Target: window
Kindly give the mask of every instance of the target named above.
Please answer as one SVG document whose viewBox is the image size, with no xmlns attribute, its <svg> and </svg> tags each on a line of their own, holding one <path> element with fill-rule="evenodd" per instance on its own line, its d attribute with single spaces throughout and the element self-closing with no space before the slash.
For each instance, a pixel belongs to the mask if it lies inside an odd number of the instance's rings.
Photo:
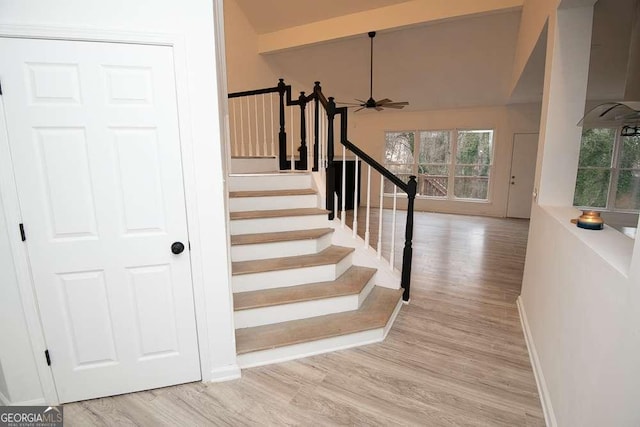
<svg viewBox="0 0 640 427">
<path fill-rule="evenodd" d="M 452 199 L 488 200 L 490 174 L 492 166 L 493 130 L 431 130 L 429 131 L 403 131 L 386 133 L 385 155 L 385 164 L 389 170 L 405 180 L 411 175 L 416 175 L 418 183 L 417 195 L 425 197 Z M 393 184 L 385 182 L 385 193 L 393 193 Z"/>
<path fill-rule="evenodd" d="M 594 208 L 603 210 L 626 211 L 640 211 L 640 136 L 621 136 L 620 129 L 605 128 L 583 129 L 574 200 L 574 205 L 580 207 Z"/>
</svg>

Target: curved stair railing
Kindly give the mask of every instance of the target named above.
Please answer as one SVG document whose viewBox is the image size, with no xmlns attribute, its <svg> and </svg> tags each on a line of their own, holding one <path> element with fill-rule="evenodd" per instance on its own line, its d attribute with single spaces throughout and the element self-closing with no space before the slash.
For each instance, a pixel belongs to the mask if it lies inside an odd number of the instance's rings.
<svg viewBox="0 0 640 427">
<path fill-rule="evenodd" d="M 348 108 L 337 107 L 334 98 L 324 96 L 319 82 L 315 82 L 313 91 L 308 95 L 301 91 L 296 100 L 292 96 L 292 88 L 280 79 L 278 85 L 274 87 L 228 94 L 231 149 L 231 156 L 254 157 L 277 157 L 280 170 L 307 170 L 320 173 L 324 179 L 326 192 L 323 196 L 331 220 L 339 218 L 342 227 L 350 226 L 354 238 L 361 236 L 365 246 L 373 248 L 379 258 L 386 258 L 391 268 L 395 268 L 396 227 L 398 199 L 406 195 L 406 218 L 402 254 L 400 284 L 403 289 L 403 301 L 409 301 L 410 295 L 414 206 L 417 187 L 416 177 L 411 175 L 406 182 L 378 162 L 348 139 Z M 385 202 L 385 183 L 393 194 L 392 200 L 390 241 L 383 242 L 383 214 Z M 363 210 L 364 224 L 359 219 L 359 200 L 364 196 L 361 192 L 360 162 L 366 163 L 366 202 Z M 347 168 L 348 158 L 353 163 L 355 180 L 352 194 L 347 194 Z M 379 182 L 379 203 L 375 212 L 371 200 L 372 188 Z M 377 229 L 370 227 L 374 213 L 378 216 Z M 336 158 L 336 139 L 341 148 L 341 158 Z M 383 255 L 383 244 L 389 245 L 388 258 Z M 353 215 L 347 215 L 348 208 L 353 208 Z M 377 173 L 380 179 L 372 178 L 372 173 Z M 352 216 L 351 225 L 347 224 L 348 216 Z M 347 197 L 352 201 L 353 206 L 348 206 Z"/>
</svg>

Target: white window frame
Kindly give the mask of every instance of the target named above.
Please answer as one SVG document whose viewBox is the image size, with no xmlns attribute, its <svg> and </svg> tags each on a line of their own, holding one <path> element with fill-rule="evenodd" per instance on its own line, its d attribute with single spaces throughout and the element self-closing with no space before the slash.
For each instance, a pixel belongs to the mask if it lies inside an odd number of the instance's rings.
<svg viewBox="0 0 640 427">
<path fill-rule="evenodd" d="M 405 130 L 385 130 L 384 135 L 383 160 L 385 167 L 392 163 L 388 163 L 385 154 L 388 133 L 414 133 L 414 151 L 413 155 L 414 159 L 412 171 L 415 176 L 419 178 L 418 168 L 420 164 L 419 161 L 420 155 L 415 152 L 415 148 L 420 149 L 420 132 L 449 132 L 450 144 L 451 151 L 450 152 L 449 163 L 429 163 L 424 165 L 443 166 L 448 166 L 447 196 L 432 196 L 417 194 L 415 198 L 437 200 L 443 200 L 472 203 L 490 203 L 492 195 L 492 179 L 494 164 L 494 160 L 496 133 L 495 129 L 491 127 L 479 127 L 475 128 L 433 129 Z M 458 147 L 458 134 L 461 132 L 474 132 L 472 131 L 485 132 L 491 132 L 492 136 L 491 143 L 490 163 L 488 164 L 489 172 L 487 178 L 487 199 L 482 199 L 474 198 L 456 197 L 454 191 L 455 190 L 456 166 L 475 166 L 473 165 L 457 165 L 456 158 Z M 384 196 L 391 196 L 394 194 L 384 192 Z"/>
</svg>

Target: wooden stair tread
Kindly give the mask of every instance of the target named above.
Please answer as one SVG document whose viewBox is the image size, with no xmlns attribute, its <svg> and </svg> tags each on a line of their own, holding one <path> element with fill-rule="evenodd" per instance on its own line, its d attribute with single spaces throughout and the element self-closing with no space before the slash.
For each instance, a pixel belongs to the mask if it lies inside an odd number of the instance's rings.
<svg viewBox="0 0 640 427">
<path fill-rule="evenodd" d="M 396 290 L 379 287 L 375 287 L 359 309 L 354 311 L 333 314 L 274 324 L 236 330 L 236 346 L 238 354 L 242 354 L 297 344 L 360 332 L 384 327 L 392 315 L 402 295 L 402 290 Z"/>
<path fill-rule="evenodd" d="M 273 218 L 295 216 L 325 215 L 330 212 L 326 210 L 317 208 L 297 208 L 293 209 L 271 210 L 246 211 L 234 212 L 230 212 L 230 220 L 239 219 L 248 219 L 269 218 Z"/>
<path fill-rule="evenodd" d="M 232 198 L 257 197 L 267 197 L 288 196 L 311 195 L 317 194 L 315 190 L 311 188 L 304 189 L 296 189 L 274 190 L 263 190 L 241 191 L 233 191 L 229 192 L 229 197 Z"/>
<path fill-rule="evenodd" d="M 333 232 L 333 228 L 321 228 L 319 229 L 297 230 L 291 231 L 237 235 L 231 235 L 231 245 L 240 245 L 264 243 L 269 243 L 315 239 Z"/>
<path fill-rule="evenodd" d="M 274 258 L 258 260 L 240 261 L 232 263 L 232 273 L 234 276 L 239 275 L 292 269 L 297 268 L 335 264 L 354 251 L 354 248 L 335 246 L 331 246 L 326 249 L 318 253 L 288 257 Z"/>
<path fill-rule="evenodd" d="M 237 293 L 234 294 L 234 309 L 237 311 L 313 300 L 359 294 L 376 272 L 377 269 L 357 266 L 352 266 L 335 281 L 321 282 L 295 286 Z"/>
</svg>

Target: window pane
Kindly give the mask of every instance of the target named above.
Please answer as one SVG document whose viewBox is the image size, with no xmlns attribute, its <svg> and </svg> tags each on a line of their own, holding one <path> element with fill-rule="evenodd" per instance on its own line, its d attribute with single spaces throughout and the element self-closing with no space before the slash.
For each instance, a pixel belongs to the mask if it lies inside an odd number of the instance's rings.
<svg viewBox="0 0 640 427">
<path fill-rule="evenodd" d="M 473 130 L 471 131 L 458 131 L 458 137 L 456 159 L 456 164 L 463 164 L 472 165 L 476 164 L 487 165 L 491 165 L 493 130 Z"/>
<path fill-rule="evenodd" d="M 425 163 L 432 164 L 436 163 L 445 164 L 450 163 L 451 142 L 450 141 L 450 131 L 422 131 L 420 134 L 420 146 L 419 163 L 421 164 Z"/>
<path fill-rule="evenodd" d="M 391 163 L 414 164 L 414 132 L 386 132 L 385 157 L 385 163 Z"/>
<path fill-rule="evenodd" d="M 576 187 L 574 198 L 574 206 L 595 207 L 604 208 L 607 204 L 607 197 L 611 172 L 607 169 L 584 169 L 578 168 Z"/>
<path fill-rule="evenodd" d="M 447 197 L 448 176 L 437 176 L 419 175 L 418 180 L 418 194 L 425 196 L 436 197 Z"/>
<path fill-rule="evenodd" d="M 616 197 L 615 207 L 619 209 L 640 210 L 640 169 L 635 170 L 622 170 L 619 172 Z"/>
<path fill-rule="evenodd" d="M 447 177 L 449 173 L 449 165 L 419 165 L 418 170 L 419 173 L 428 175 L 443 176 Z"/>
<path fill-rule="evenodd" d="M 407 176 L 411 175 L 413 171 L 413 165 L 411 164 L 406 165 L 404 164 L 389 164 L 388 166 L 387 164 L 387 169 L 396 175 L 407 174 Z"/>
<path fill-rule="evenodd" d="M 584 129 L 582 136 L 579 161 L 579 167 L 611 167 L 613 147 L 615 140 L 616 129 L 601 128 L 599 129 Z"/>
<path fill-rule="evenodd" d="M 621 138 L 620 168 L 636 169 L 640 169 L 640 136 L 627 136 Z"/>
<path fill-rule="evenodd" d="M 479 176 L 488 177 L 490 170 L 491 166 L 487 165 L 475 165 L 473 166 L 456 166 L 456 177 L 461 176 Z"/>
<path fill-rule="evenodd" d="M 384 193 L 391 194 L 393 194 L 395 185 L 390 181 L 388 179 L 384 179 Z M 403 181 L 408 182 L 410 176 L 414 174 L 412 173 L 396 173 L 394 174 Z M 399 193 L 404 194 L 403 190 L 398 190 Z"/>
<path fill-rule="evenodd" d="M 488 193 L 488 177 L 472 177 L 474 176 L 464 177 L 456 176 L 454 183 L 454 193 L 457 198 L 479 199 L 486 200 Z"/>
</svg>

